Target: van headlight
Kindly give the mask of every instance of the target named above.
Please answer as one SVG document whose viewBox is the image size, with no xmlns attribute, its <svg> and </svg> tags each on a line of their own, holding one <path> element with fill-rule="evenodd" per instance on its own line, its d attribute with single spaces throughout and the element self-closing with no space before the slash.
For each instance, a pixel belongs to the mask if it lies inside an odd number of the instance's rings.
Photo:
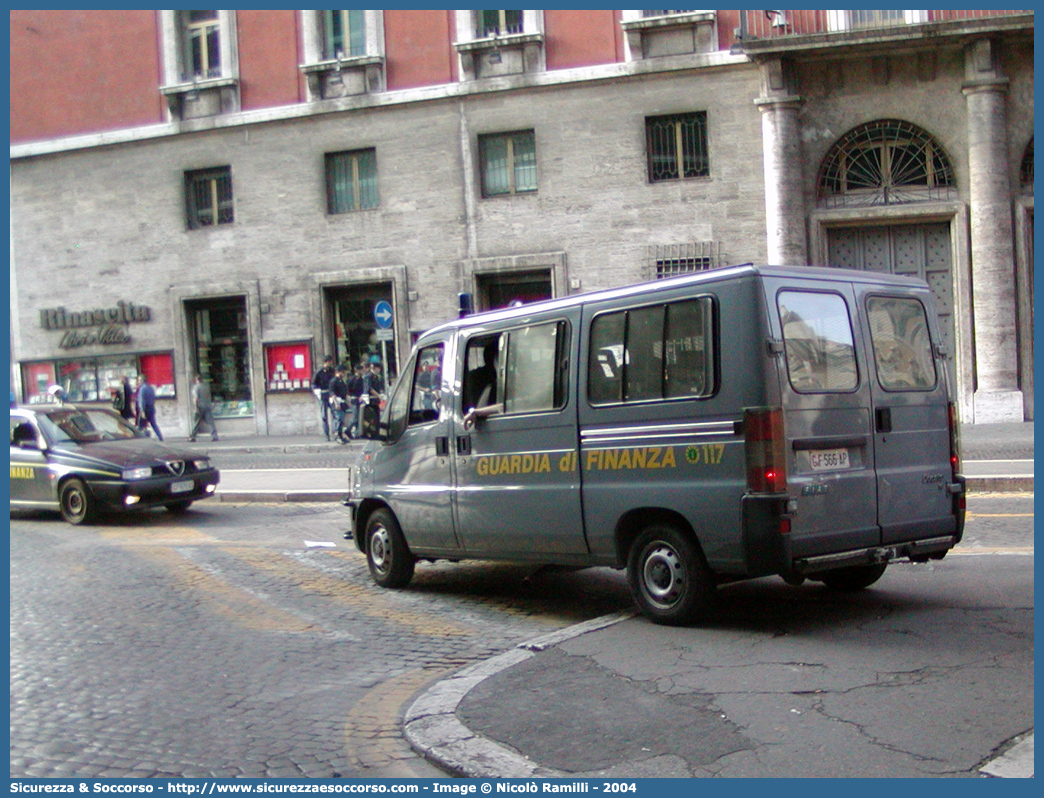
<svg viewBox="0 0 1044 798">
<path fill-rule="evenodd" d="M 140 467 L 138 468 L 122 470 L 122 479 L 126 481 L 146 479 L 152 476 L 152 467 Z"/>
</svg>

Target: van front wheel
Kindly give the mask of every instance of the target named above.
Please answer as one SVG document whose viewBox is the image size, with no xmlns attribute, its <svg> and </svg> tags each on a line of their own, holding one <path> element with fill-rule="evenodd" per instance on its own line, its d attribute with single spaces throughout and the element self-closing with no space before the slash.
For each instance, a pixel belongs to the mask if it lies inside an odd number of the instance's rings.
<svg viewBox="0 0 1044 798">
<path fill-rule="evenodd" d="M 673 527 L 656 525 L 644 529 L 632 543 L 628 560 L 628 579 L 632 593 L 642 612 L 653 622 L 666 625 L 687 625 L 706 615 L 714 603 L 716 588 L 712 574 L 696 542 Z"/>
<path fill-rule="evenodd" d="M 368 565 L 372 577 L 379 586 L 387 588 L 403 588 L 410 582 L 414 574 L 415 560 L 409 551 L 397 521 L 392 513 L 385 508 L 374 512 L 367 522 L 365 539 Z"/>
</svg>

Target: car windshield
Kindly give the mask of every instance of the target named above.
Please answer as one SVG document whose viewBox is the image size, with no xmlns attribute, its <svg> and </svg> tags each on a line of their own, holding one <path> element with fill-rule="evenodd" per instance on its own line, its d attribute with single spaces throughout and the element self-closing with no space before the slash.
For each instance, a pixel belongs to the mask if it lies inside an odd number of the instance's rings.
<svg viewBox="0 0 1044 798">
<path fill-rule="evenodd" d="M 40 415 L 39 420 L 41 428 L 50 439 L 57 443 L 65 442 L 86 443 L 139 438 L 139 433 L 114 412 L 102 409 L 68 408 Z"/>
</svg>

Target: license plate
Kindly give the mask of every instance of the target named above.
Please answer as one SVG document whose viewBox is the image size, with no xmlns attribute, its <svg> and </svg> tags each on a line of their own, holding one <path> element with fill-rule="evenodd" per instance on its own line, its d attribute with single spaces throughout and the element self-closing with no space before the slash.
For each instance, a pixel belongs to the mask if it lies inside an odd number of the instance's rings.
<svg viewBox="0 0 1044 798">
<path fill-rule="evenodd" d="M 171 483 L 170 488 L 172 493 L 180 493 L 193 491 L 194 485 L 194 480 L 184 480 Z"/>
<path fill-rule="evenodd" d="M 812 471 L 818 471 L 837 470 L 848 469 L 850 466 L 849 451 L 846 449 L 835 449 L 829 450 L 810 451 L 810 457 Z"/>
</svg>

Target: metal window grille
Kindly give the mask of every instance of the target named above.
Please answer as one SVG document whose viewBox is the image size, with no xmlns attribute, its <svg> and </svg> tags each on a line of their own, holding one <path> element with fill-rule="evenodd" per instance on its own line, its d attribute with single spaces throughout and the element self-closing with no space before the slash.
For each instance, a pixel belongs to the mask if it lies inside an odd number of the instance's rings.
<svg viewBox="0 0 1044 798">
<path fill-rule="evenodd" d="M 707 134 L 707 113 L 702 111 L 688 114 L 646 118 L 648 169 L 650 182 L 709 176 L 709 164 Z"/>
<path fill-rule="evenodd" d="M 326 177 L 328 213 L 337 214 L 376 208 L 379 203 L 377 179 L 376 153 L 374 149 L 326 154 Z"/>
<path fill-rule="evenodd" d="M 234 221 L 232 187 L 230 167 L 185 172 L 188 227 L 194 229 L 221 224 L 230 224 Z"/>
<path fill-rule="evenodd" d="M 535 136 L 533 131 L 521 131 L 511 133 L 482 136 L 479 141 L 482 185 L 482 190 L 485 197 L 533 192 L 537 190 Z"/>
<path fill-rule="evenodd" d="M 479 38 L 486 38 L 498 35 L 519 34 L 523 33 L 523 10 L 482 10 L 477 12 L 478 18 L 478 27 L 477 34 Z"/>
<path fill-rule="evenodd" d="M 954 187 L 954 171 L 949 158 L 937 142 L 923 130 L 907 122 L 896 120 L 879 120 L 858 127 L 841 138 L 828 153 L 821 170 L 818 185 L 820 203 L 828 207 L 843 207 L 889 205 L 950 198 Z"/>
<path fill-rule="evenodd" d="M 647 18 L 650 17 L 655 17 L 680 14 L 690 13 L 694 10 L 642 10 L 642 16 Z"/>
<path fill-rule="evenodd" d="M 217 10 L 191 10 L 183 13 L 185 57 L 183 80 L 202 79 L 220 77 L 222 73 L 222 65 L 220 35 L 220 24 Z"/>
<path fill-rule="evenodd" d="M 699 241 L 682 244 L 648 247 L 648 256 L 647 275 L 649 279 L 662 279 L 721 267 L 721 251 L 719 242 L 711 241 Z"/>
<path fill-rule="evenodd" d="M 322 14 L 324 59 L 333 59 L 347 56 L 352 57 L 366 55 L 365 24 L 364 11 L 357 9 L 349 10 L 324 10 Z"/>
</svg>

